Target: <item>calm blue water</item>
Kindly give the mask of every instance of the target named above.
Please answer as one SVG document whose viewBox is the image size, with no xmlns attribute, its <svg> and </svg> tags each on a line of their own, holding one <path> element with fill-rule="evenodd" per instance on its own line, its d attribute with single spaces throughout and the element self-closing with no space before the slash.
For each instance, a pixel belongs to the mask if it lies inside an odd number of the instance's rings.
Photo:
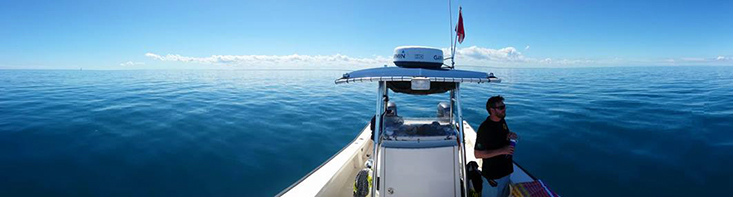
<svg viewBox="0 0 733 197">
<path fill-rule="evenodd" d="M 367 83 L 335 85 L 333 81 L 345 72 L 340 70 L 172 71 L 47 71 L 0 70 L 0 196 L 271 196 L 292 184 L 341 149 L 366 125 L 374 110 L 376 85 Z M 563 196 L 659 196 L 726 195 L 733 191 L 733 101 L 733 67 L 644 67 L 549 69 L 496 69 L 467 67 L 462 69 L 490 71 L 505 80 L 500 84 L 465 84 L 463 90 L 464 116 L 476 128 L 487 115 L 483 104 L 490 95 L 500 94 L 506 97 L 509 127 L 521 136 L 515 159 L 533 174 L 542 179 Z M 446 95 L 422 97 L 392 94 L 401 115 L 434 116 L 435 105 Z"/>
</svg>

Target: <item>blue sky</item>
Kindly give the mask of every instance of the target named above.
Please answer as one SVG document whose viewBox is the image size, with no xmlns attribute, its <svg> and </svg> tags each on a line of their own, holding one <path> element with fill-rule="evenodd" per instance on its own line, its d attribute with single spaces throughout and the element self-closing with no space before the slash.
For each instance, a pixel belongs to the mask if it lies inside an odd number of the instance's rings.
<svg viewBox="0 0 733 197">
<path fill-rule="evenodd" d="M 0 5 L 0 68 L 42 69 L 163 69 L 238 68 L 371 67 L 389 63 L 394 48 L 403 45 L 418 45 L 448 48 L 450 43 L 449 7 L 447 1 L 152 1 L 2 1 Z M 686 65 L 733 65 L 733 3 L 729 1 L 585 1 L 537 1 L 513 0 L 464 1 L 453 1 L 453 21 L 457 20 L 458 5 L 462 6 L 467 37 L 458 48 L 457 64 L 517 67 Z"/>
</svg>

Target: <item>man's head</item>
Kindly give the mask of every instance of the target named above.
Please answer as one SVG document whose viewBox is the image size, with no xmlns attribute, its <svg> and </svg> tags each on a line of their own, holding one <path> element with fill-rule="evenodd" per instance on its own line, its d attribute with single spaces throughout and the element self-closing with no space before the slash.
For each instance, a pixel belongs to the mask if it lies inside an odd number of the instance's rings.
<svg viewBox="0 0 733 197">
<path fill-rule="evenodd" d="M 498 95 L 496 96 L 490 97 L 487 101 L 486 106 L 486 110 L 489 112 L 490 116 L 495 116 L 499 118 L 503 118 L 507 115 L 505 113 L 506 108 L 504 102 L 503 104 L 504 99 L 502 96 Z"/>
</svg>

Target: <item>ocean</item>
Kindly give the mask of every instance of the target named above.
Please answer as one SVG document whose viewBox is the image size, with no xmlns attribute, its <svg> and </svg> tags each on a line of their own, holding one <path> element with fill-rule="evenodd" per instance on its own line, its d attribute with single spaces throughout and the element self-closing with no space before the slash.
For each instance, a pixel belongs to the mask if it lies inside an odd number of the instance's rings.
<svg viewBox="0 0 733 197">
<path fill-rule="evenodd" d="M 0 70 L 0 196 L 272 196 L 294 183 L 348 144 L 373 116 L 377 83 L 334 84 L 348 70 L 151 70 L 117 71 L 63 70 Z M 500 94 L 506 98 L 508 127 L 521 136 L 514 157 L 518 163 L 563 196 L 726 196 L 733 192 L 733 78 L 733 67 L 683 67 L 517 68 L 461 67 L 461 69 L 491 72 L 503 79 L 503 83 L 463 84 L 462 97 L 464 118 L 475 128 L 486 118 L 485 102 L 488 97 Z M 447 98 L 446 94 L 419 96 L 390 93 L 401 116 L 434 116 L 438 102 Z"/>
</svg>

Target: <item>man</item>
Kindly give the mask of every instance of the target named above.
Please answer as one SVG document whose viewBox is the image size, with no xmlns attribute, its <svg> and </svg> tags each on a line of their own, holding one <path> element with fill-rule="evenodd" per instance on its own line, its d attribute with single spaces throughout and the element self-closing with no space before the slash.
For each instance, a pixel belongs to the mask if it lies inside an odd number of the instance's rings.
<svg viewBox="0 0 733 197">
<path fill-rule="evenodd" d="M 488 99 L 486 106 L 489 116 L 480 126 L 477 133 L 476 143 L 474 147 L 474 157 L 482 159 L 482 176 L 488 180 L 483 183 L 484 192 L 482 192 L 483 196 L 488 196 L 489 192 L 486 192 L 489 187 L 487 183 L 495 181 L 497 188 L 496 197 L 505 197 L 509 195 L 509 190 L 508 186 L 510 174 L 513 172 L 513 166 L 512 155 L 514 151 L 514 147 L 510 145 L 509 139 L 517 139 L 517 133 L 510 132 L 504 119 L 506 110 L 503 97 L 498 95 Z"/>
</svg>

